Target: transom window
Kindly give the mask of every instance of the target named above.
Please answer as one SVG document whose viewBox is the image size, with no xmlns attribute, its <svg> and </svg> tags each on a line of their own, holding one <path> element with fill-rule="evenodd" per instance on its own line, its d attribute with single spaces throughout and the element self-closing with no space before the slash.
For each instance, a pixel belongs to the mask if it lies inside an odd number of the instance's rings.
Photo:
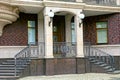
<svg viewBox="0 0 120 80">
<path fill-rule="evenodd" d="M 107 29 L 108 31 L 107 22 L 98 22 L 96 23 L 97 37 L 97 43 L 100 44 L 108 43 L 108 37 L 106 36 L 108 36 L 107 32 L 108 34 Z"/>
</svg>

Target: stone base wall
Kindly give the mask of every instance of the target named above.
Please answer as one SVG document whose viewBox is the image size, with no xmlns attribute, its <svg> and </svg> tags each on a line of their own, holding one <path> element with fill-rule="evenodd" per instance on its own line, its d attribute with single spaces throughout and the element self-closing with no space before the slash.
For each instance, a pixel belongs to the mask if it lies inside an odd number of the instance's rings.
<svg viewBox="0 0 120 80">
<path fill-rule="evenodd" d="M 102 68 L 92 64 L 86 59 L 84 58 L 54 58 L 50 59 L 34 59 L 32 60 L 30 66 L 29 64 L 23 72 L 23 75 L 21 75 L 22 77 L 27 76 L 43 75 L 52 75 L 67 74 L 79 74 L 93 72 L 98 72 L 105 73 L 105 72 Z"/>
</svg>

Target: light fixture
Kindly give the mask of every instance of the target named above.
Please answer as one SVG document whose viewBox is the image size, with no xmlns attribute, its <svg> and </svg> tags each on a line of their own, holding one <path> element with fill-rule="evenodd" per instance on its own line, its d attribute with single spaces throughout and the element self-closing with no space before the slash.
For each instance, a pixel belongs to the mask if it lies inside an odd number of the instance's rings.
<svg viewBox="0 0 120 80">
<path fill-rule="evenodd" d="M 81 27 L 82 21 L 83 18 L 84 20 L 85 16 L 83 13 L 80 13 L 78 16 L 80 20 L 79 25 L 79 27 Z"/>
<path fill-rule="evenodd" d="M 53 13 L 51 9 L 50 12 L 48 14 L 49 18 L 50 16 L 49 27 L 51 23 L 54 16 L 54 11 Z"/>
</svg>

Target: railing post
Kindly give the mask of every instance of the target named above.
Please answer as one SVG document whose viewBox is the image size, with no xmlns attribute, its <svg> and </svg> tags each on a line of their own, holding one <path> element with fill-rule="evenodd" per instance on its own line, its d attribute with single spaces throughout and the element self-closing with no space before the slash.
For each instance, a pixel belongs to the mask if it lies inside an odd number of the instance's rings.
<svg viewBox="0 0 120 80">
<path fill-rule="evenodd" d="M 15 61 L 15 65 L 14 63 L 15 69 L 15 78 L 17 75 L 17 68 L 15 67 L 17 67 L 16 56 L 14 59 Z"/>
<path fill-rule="evenodd" d="M 31 53 L 31 44 L 29 44 L 28 49 L 28 59 L 30 59 Z"/>
</svg>

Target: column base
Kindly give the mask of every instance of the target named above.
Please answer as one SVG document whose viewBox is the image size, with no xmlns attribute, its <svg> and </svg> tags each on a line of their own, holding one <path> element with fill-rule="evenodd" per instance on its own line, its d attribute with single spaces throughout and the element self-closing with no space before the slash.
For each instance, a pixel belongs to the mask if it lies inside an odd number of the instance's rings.
<svg viewBox="0 0 120 80">
<path fill-rule="evenodd" d="M 54 56 L 52 55 L 48 55 L 50 56 L 44 56 L 44 58 L 54 58 Z"/>
<path fill-rule="evenodd" d="M 84 55 L 76 55 L 77 58 L 84 58 Z"/>
</svg>

